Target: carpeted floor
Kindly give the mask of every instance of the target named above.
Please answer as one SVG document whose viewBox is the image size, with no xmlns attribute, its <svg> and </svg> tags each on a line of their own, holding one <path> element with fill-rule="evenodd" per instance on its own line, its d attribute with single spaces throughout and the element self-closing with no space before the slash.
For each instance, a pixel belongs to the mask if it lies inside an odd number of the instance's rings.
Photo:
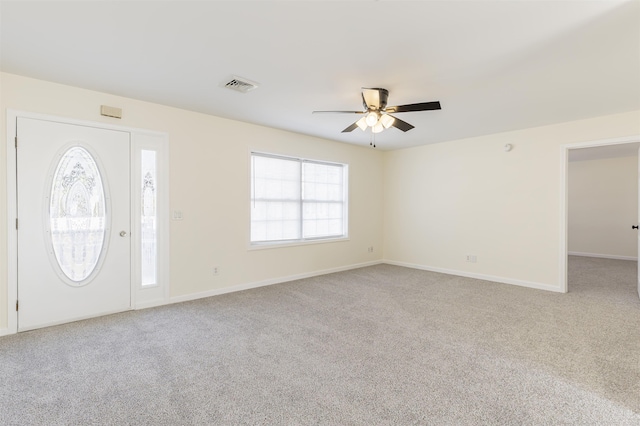
<svg viewBox="0 0 640 426">
<path fill-rule="evenodd" d="M 0 338 L 0 425 L 112 424 L 187 425 L 197 424 L 446 425 L 502 424 L 507 425 L 640 425 L 640 300 L 636 292 L 636 262 L 571 257 L 569 294 L 559 294 L 386 265 L 381 265 L 152 309 L 124 313 Z"/>
</svg>

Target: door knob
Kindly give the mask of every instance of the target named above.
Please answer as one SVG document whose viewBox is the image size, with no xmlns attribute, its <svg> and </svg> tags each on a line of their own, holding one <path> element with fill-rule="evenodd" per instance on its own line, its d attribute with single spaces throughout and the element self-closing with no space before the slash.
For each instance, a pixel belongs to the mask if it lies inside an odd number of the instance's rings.
<svg viewBox="0 0 640 426">
<path fill-rule="evenodd" d="M 639 229 L 639 227 L 634 225 L 633 227 L 632 225 L 632 229 Z"/>
<path fill-rule="evenodd" d="M 118 234 L 122 237 L 125 237 L 127 234 L 127 232 L 123 230 L 124 231 L 122 231 Z"/>
</svg>

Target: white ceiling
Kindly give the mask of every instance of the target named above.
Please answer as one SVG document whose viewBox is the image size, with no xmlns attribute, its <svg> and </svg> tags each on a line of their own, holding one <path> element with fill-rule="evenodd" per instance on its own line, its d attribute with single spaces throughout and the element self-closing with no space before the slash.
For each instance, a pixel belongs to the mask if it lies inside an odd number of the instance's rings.
<svg viewBox="0 0 640 426">
<path fill-rule="evenodd" d="M 399 117 L 417 127 L 406 133 L 393 128 L 376 136 L 379 149 L 395 149 L 640 109 L 640 1 L 403 1 L 206 1 L 0 2 L 0 66 L 3 71 L 350 143 L 368 145 L 371 135 L 357 130 L 344 135 L 339 132 L 358 118 L 350 115 L 311 115 L 312 110 L 352 110 L 361 108 L 360 87 L 382 87 L 390 90 L 389 105 L 440 100 L 442 111 L 399 113 Z M 259 88 L 244 95 L 219 86 L 234 74 L 261 83 Z"/>
</svg>

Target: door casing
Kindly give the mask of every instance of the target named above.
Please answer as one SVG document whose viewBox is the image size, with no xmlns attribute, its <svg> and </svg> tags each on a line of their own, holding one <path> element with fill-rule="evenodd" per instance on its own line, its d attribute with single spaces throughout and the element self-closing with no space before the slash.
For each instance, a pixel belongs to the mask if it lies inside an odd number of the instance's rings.
<svg viewBox="0 0 640 426">
<path fill-rule="evenodd" d="M 560 234 L 559 239 L 560 243 L 559 276 L 558 280 L 560 291 L 564 293 L 568 292 L 568 223 L 568 164 L 569 150 L 572 149 L 596 147 L 634 143 L 640 142 L 640 134 L 626 137 L 596 140 L 560 145 L 560 165 L 561 169 L 560 178 L 560 210 L 559 214 L 560 222 L 559 226 Z M 638 283 L 638 289 L 640 297 L 640 272 L 639 270 Z"/>
<path fill-rule="evenodd" d="M 167 304 L 169 300 L 169 179 L 168 134 L 161 132 L 89 121 L 72 119 L 43 114 L 8 109 L 7 114 L 7 144 L 6 149 L 7 195 L 7 328 L 3 334 L 17 334 L 18 317 L 16 308 L 18 300 L 17 253 L 17 232 L 16 228 L 18 199 L 17 188 L 16 151 L 17 118 L 21 117 L 52 121 L 69 124 L 129 132 L 131 136 L 130 152 L 131 194 L 131 211 L 133 247 L 131 254 L 131 309 L 137 309 Z M 158 219 L 158 285 L 144 288 L 140 285 L 140 260 L 139 247 L 141 246 L 139 229 L 140 217 L 139 201 L 141 190 L 137 184 L 140 168 L 136 162 L 142 149 L 151 149 L 157 151 L 158 165 L 158 199 L 157 203 Z"/>
</svg>

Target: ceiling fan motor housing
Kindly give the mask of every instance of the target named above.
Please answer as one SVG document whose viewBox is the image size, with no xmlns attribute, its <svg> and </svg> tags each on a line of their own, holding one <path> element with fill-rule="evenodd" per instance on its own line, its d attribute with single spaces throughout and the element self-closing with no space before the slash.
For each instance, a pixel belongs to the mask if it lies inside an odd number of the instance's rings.
<svg viewBox="0 0 640 426">
<path fill-rule="evenodd" d="M 387 89 L 381 88 L 363 88 L 363 100 L 364 108 L 368 110 L 383 110 L 386 106 L 389 93 Z"/>
</svg>

